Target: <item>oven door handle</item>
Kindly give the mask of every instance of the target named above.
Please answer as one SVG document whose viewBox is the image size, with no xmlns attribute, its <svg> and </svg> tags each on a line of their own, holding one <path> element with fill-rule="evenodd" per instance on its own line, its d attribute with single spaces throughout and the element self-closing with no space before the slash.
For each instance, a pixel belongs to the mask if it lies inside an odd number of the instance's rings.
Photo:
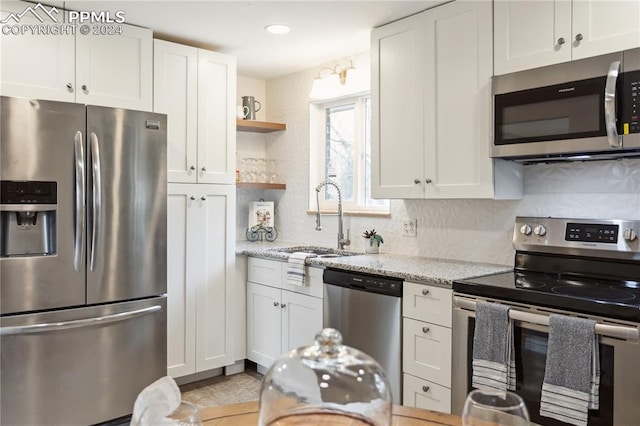
<svg viewBox="0 0 640 426">
<path fill-rule="evenodd" d="M 599 323 L 595 325 L 595 332 L 602 336 L 628 340 L 640 340 L 640 329 L 628 326 L 605 324 Z M 537 314 L 526 312 L 511 308 L 509 311 L 509 318 L 518 321 L 545 326 L 549 327 L 549 315 Z M 461 309 L 475 312 L 476 308 L 476 302 L 470 299 L 454 296 L 454 306 Z"/>
</svg>

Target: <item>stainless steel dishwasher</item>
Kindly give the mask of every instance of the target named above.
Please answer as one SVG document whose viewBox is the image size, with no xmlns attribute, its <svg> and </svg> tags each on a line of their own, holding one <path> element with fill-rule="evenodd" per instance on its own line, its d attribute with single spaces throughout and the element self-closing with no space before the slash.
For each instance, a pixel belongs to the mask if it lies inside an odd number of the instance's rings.
<svg viewBox="0 0 640 426">
<path fill-rule="evenodd" d="M 340 270 L 326 269 L 323 276 L 324 293 L 323 326 L 338 329 L 343 335 L 343 344 L 359 349 L 375 359 L 385 371 L 389 380 L 394 404 L 402 404 L 402 371 L 401 366 L 402 356 L 401 311 L 402 279 L 385 277 Z"/>
</svg>

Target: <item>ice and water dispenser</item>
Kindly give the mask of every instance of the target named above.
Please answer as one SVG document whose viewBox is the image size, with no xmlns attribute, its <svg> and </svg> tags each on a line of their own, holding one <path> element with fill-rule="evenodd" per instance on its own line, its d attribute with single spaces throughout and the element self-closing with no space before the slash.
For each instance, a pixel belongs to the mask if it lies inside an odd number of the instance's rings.
<svg viewBox="0 0 640 426">
<path fill-rule="evenodd" d="M 57 187 L 56 182 L 33 181 L 0 181 L 0 257 L 23 256 L 44 256 L 56 254 Z"/>
</svg>

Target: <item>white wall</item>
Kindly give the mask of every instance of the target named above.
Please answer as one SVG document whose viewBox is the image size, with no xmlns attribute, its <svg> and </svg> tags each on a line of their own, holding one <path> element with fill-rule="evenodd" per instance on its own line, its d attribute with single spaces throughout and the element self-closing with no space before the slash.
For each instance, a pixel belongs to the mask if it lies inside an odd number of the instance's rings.
<svg viewBox="0 0 640 426">
<path fill-rule="evenodd" d="M 366 228 L 376 228 L 386 240 L 380 251 L 386 252 L 512 265 L 514 252 L 511 245 L 515 215 L 591 218 L 619 218 L 640 220 L 640 159 L 544 165 L 530 165 L 525 167 L 525 196 L 519 201 L 468 200 L 392 200 L 391 205 L 391 218 L 347 217 L 345 225 L 351 229 L 352 248 L 362 250 L 364 241 L 359 236 Z M 287 191 L 238 191 L 238 238 L 244 239 L 249 200 L 262 198 L 276 201 L 276 223 L 279 233 L 279 239 L 334 246 L 336 242 L 337 220 L 334 216 L 323 219 L 323 231 L 315 232 L 315 215 L 307 215 L 309 175 L 309 113 L 308 94 L 319 67 L 271 80 L 266 83 L 266 95 L 269 101 L 268 120 L 287 123 L 287 131 L 263 136 L 266 157 L 279 159 L 281 172 L 287 184 Z M 418 238 L 400 237 L 401 220 L 407 218 L 418 218 Z"/>
</svg>

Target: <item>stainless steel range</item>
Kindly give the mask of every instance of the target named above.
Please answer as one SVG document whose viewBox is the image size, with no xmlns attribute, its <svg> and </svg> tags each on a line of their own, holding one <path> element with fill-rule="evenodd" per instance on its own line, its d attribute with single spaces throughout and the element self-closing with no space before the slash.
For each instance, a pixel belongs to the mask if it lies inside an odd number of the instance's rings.
<svg viewBox="0 0 640 426">
<path fill-rule="evenodd" d="M 513 243 L 516 251 L 514 271 L 461 281 L 454 283 L 454 321 L 452 405 L 454 411 L 460 415 L 465 396 L 471 389 L 471 362 L 475 317 L 475 307 L 478 300 L 511 305 L 510 317 L 515 320 L 515 330 L 517 391 L 526 402 L 533 422 L 548 425 L 563 425 L 559 421 L 539 416 L 540 395 L 544 373 L 548 335 L 549 314 L 555 313 L 597 320 L 596 332 L 599 336 L 601 372 L 600 395 L 600 408 L 589 412 L 589 425 L 634 425 L 640 417 L 640 369 L 637 365 L 640 354 L 640 221 L 571 219 L 518 217 L 514 227 Z"/>
</svg>

